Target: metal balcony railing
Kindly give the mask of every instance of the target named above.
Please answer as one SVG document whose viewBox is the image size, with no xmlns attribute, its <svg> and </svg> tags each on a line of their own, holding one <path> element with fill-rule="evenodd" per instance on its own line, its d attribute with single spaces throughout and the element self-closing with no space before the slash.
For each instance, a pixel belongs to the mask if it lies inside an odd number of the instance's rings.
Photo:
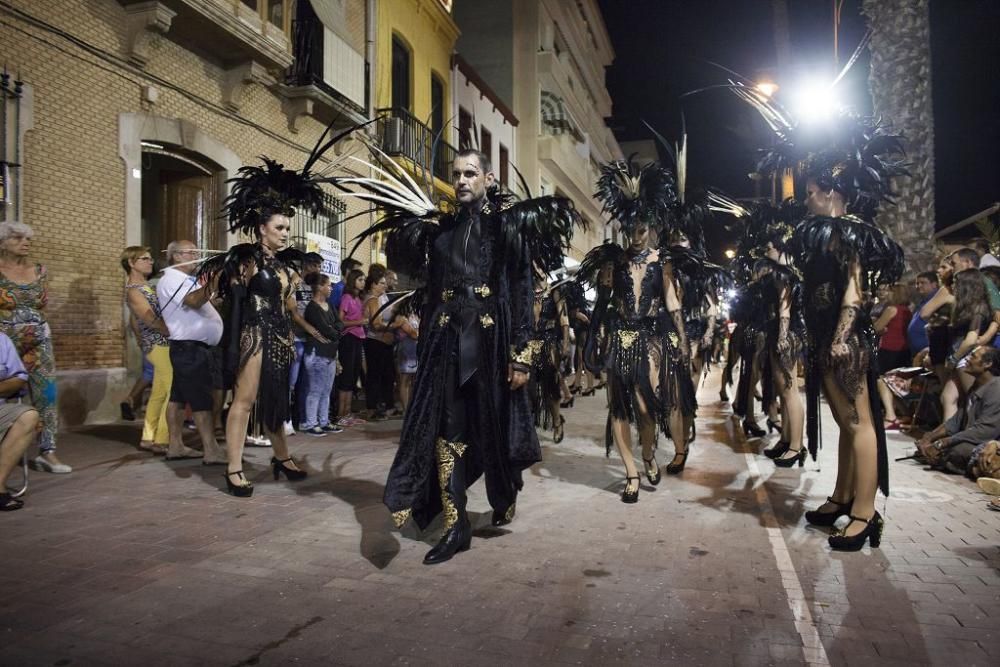
<svg viewBox="0 0 1000 667">
<path fill-rule="evenodd" d="M 406 110 L 399 108 L 385 108 L 377 110 L 378 119 L 376 129 L 381 149 L 390 156 L 405 157 L 414 163 L 418 169 L 422 167 L 430 169 L 434 176 L 445 181 L 449 181 L 451 165 L 457 152 L 456 148 L 443 140 L 438 142 L 432 164 L 432 157 L 435 135 L 434 131 Z"/>
<path fill-rule="evenodd" d="M 314 86 L 331 98 L 336 111 L 348 113 L 352 122 L 362 122 L 366 115 L 365 108 L 349 98 L 326 81 L 323 58 L 324 48 L 324 27 L 307 2 L 299 2 L 297 6 L 295 19 L 292 24 L 292 38 L 294 61 L 286 72 L 285 83 L 290 86 Z M 366 81 L 365 98 L 370 94 Z"/>
</svg>

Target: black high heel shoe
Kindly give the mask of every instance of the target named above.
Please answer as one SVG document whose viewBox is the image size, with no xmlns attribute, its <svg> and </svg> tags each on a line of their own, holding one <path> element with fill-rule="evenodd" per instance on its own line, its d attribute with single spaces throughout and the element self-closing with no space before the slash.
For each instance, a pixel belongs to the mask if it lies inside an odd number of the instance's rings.
<svg viewBox="0 0 1000 667">
<path fill-rule="evenodd" d="M 764 430 L 759 427 L 755 422 L 745 419 L 742 423 L 743 430 L 746 437 L 762 437 L 766 434 Z"/>
<path fill-rule="evenodd" d="M 873 549 L 879 547 L 881 537 L 884 527 L 884 522 L 877 510 L 873 517 L 867 520 L 859 517 L 850 516 L 851 522 L 860 522 L 866 524 L 866 528 L 856 535 L 848 536 L 841 534 L 833 535 L 828 538 L 828 543 L 832 549 L 840 551 L 860 551 L 867 539 Z"/>
<path fill-rule="evenodd" d="M 650 460 L 642 459 L 646 465 L 645 473 L 648 480 L 651 485 L 656 486 L 660 483 L 662 476 L 654 455 Z M 655 473 L 655 477 L 650 472 L 651 468 Z"/>
<path fill-rule="evenodd" d="M 250 497 L 253 493 L 253 485 L 246 480 L 241 469 L 238 471 L 225 473 L 224 477 L 226 482 L 228 494 L 238 497 Z M 244 485 L 234 484 L 229 477 L 241 478 L 248 482 Z"/>
<path fill-rule="evenodd" d="M 558 425 L 554 427 L 553 432 L 553 442 L 557 444 L 563 441 L 564 435 L 564 431 L 565 417 L 562 415 L 560 415 L 560 421 Z"/>
<path fill-rule="evenodd" d="M 575 385 L 574 385 L 568 389 L 570 389 L 570 391 L 571 395 L 575 395 L 579 394 L 581 390 L 579 386 Z"/>
<path fill-rule="evenodd" d="M 727 392 L 725 388 L 719 391 L 720 401 L 725 403 L 729 401 L 729 398 Z"/>
<path fill-rule="evenodd" d="M 667 474 L 672 475 L 678 474 L 684 470 L 690 449 L 690 447 L 684 451 L 676 453 L 672 461 L 664 467 Z M 677 462 L 677 461 L 679 456 L 681 461 Z"/>
<path fill-rule="evenodd" d="M 296 469 L 283 465 L 293 459 L 291 457 L 282 460 L 272 457 L 271 462 L 275 482 L 279 479 L 281 473 L 284 473 L 286 477 L 289 481 L 299 481 L 305 479 L 308 474 L 304 471 Z"/>
<path fill-rule="evenodd" d="M 621 497 L 622 502 L 625 503 L 632 504 L 637 503 L 639 492 L 639 484 L 640 476 L 632 477 L 626 476 L 626 485 L 622 492 Z M 634 491 L 629 492 L 629 482 L 635 479 L 637 483 Z"/>
<path fill-rule="evenodd" d="M 560 407 L 563 408 L 572 408 L 575 402 L 575 396 L 573 396 L 568 400 L 560 403 Z"/>
<path fill-rule="evenodd" d="M 796 451 L 790 448 L 784 453 L 793 452 L 794 456 L 787 458 L 778 457 L 773 459 L 774 464 L 778 467 L 785 468 L 791 468 L 797 463 L 799 467 L 803 467 L 807 453 L 804 447 Z"/>
<path fill-rule="evenodd" d="M 766 448 L 761 452 L 770 459 L 775 459 L 781 456 L 790 449 L 790 442 L 779 440 L 772 447 Z"/>
<path fill-rule="evenodd" d="M 780 435 L 782 428 L 782 424 L 779 422 L 775 422 L 768 418 L 767 417 L 766 424 L 769 433 L 776 430 Z"/>
<path fill-rule="evenodd" d="M 595 394 L 596 388 L 591 387 L 591 389 L 584 391 L 583 391 L 579 394 L 584 397 L 592 396 Z"/>
<path fill-rule="evenodd" d="M 818 510 L 807 511 L 804 516 L 807 522 L 812 525 L 821 526 L 832 526 L 842 516 L 848 516 L 853 503 L 853 498 L 845 503 L 840 503 L 836 501 L 831 497 L 827 497 L 827 501 L 838 508 L 833 512 L 821 512 Z"/>
</svg>

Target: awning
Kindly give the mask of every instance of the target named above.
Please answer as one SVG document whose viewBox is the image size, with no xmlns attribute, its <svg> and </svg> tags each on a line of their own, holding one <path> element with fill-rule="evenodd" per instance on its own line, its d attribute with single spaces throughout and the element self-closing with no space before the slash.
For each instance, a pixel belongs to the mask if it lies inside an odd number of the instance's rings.
<svg viewBox="0 0 1000 667">
<path fill-rule="evenodd" d="M 569 133 L 578 141 L 582 142 L 584 138 L 565 106 L 564 100 L 557 95 L 542 89 L 540 98 L 541 108 L 541 113 L 543 128 L 547 129 L 550 134 L 556 135 Z"/>
<path fill-rule="evenodd" d="M 350 43 L 351 36 L 347 28 L 347 20 L 343 3 L 337 0 L 309 0 L 314 12 L 325 27 Z"/>
</svg>

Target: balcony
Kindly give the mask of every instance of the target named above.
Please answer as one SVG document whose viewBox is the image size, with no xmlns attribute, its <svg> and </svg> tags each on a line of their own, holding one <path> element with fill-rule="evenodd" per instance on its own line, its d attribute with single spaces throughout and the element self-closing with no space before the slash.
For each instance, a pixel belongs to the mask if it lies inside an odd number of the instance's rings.
<svg viewBox="0 0 1000 667">
<path fill-rule="evenodd" d="M 298 119 L 307 114 L 326 124 L 336 121 L 335 129 L 345 128 L 365 122 L 367 118 L 365 111 L 369 94 L 366 75 L 367 65 L 363 55 L 352 49 L 318 17 L 307 2 L 299 2 L 292 31 L 295 62 L 287 72 L 284 85 L 279 88 L 287 101 L 285 107 L 293 131 L 297 130 Z"/>
<path fill-rule="evenodd" d="M 293 58 L 290 40 L 287 36 L 288 19 L 283 17 L 281 21 L 287 25 L 279 26 L 262 18 L 261 12 L 250 7 L 241 0 L 117 0 L 126 9 L 128 37 L 126 49 L 130 60 L 143 67 L 149 56 L 152 33 L 166 34 L 169 38 L 196 53 L 205 55 L 229 68 L 252 61 L 269 73 L 284 70 L 292 65 Z M 292 5 L 289 1 L 282 5 L 283 11 Z"/>
<path fill-rule="evenodd" d="M 448 183 L 451 177 L 450 168 L 457 152 L 453 146 L 442 140 L 437 144 L 437 152 L 432 162 L 431 156 L 435 135 L 431 129 L 405 109 L 395 108 L 377 109 L 378 120 L 376 124 L 376 130 L 381 149 L 389 156 L 404 158 L 410 162 L 413 170 L 418 173 L 424 168 L 430 167 L 434 177 Z"/>
</svg>

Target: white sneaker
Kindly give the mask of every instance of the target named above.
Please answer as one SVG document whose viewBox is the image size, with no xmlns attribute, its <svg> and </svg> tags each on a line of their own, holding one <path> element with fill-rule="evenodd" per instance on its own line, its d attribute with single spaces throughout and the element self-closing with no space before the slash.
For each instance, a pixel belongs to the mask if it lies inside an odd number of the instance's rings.
<svg viewBox="0 0 1000 667">
<path fill-rule="evenodd" d="M 296 434 L 296 432 L 291 421 L 286 421 L 283 426 L 284 430 L 284 436 L 291 436 Z"/>
<path fill-rule="evenodd" d="M 51 463 L 42 456 L 38 456 L 33 460 L 34 466 L 37 470 L 39 470 L 55 474 L 67 474 L 72 472 L 71 466 L 63 463 Z"/>
</svg>

